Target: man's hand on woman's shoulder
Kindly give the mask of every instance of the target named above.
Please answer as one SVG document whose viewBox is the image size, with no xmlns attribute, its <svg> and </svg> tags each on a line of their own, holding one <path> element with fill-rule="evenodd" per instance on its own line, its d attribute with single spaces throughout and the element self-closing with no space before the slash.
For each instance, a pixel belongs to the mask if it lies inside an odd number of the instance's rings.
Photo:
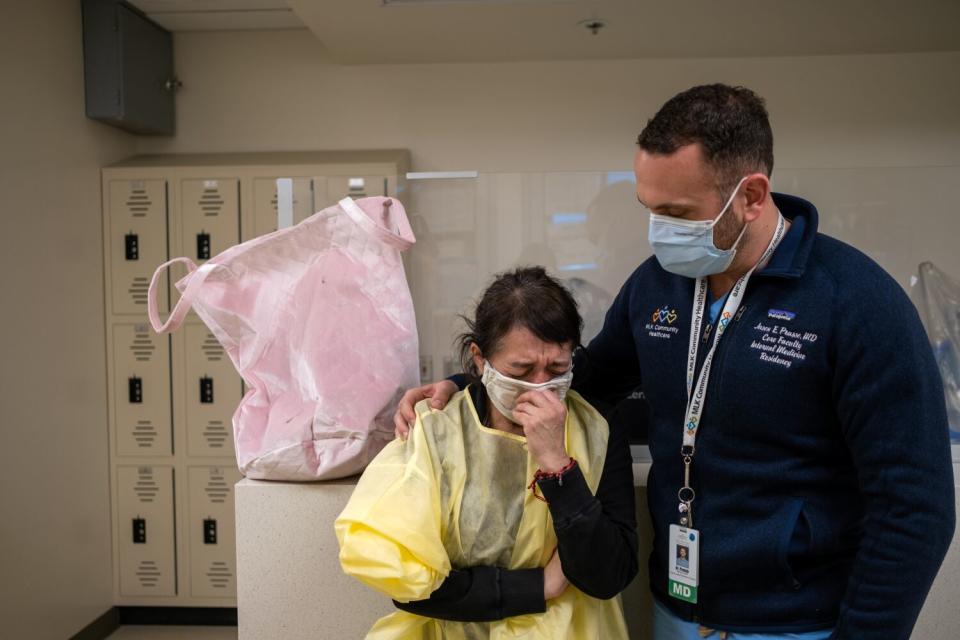
<svg viewBox="0 0 960 640">
<path fill-rule="evenodd" d="M 422 400 L 431 398 L 431 407 L 435 409 L 443 409 L 451 398 L 458 390 L 457 384 L 449 380 L 443 380 L 414 388 L 406 391 L 402 397 L 394 416 L 395 436 L 401 439 L 406 439 L 416 419 L 415 405 Z"/>
</svg>

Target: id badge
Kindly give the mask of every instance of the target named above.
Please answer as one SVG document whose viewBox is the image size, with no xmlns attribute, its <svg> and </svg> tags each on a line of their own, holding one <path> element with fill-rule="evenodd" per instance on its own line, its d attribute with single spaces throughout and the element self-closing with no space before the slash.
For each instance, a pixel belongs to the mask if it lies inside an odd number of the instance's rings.
<svg viewBox="0 0 960 640">
<path fill-rule="evenodd" d="M 673 597 L 691 603 L 697 603 L 698 569 L 700 534 L 698 530 L 677 525 L 670 525 L 669 530 L 668 561 L 668 594 Z"/>
</svg>

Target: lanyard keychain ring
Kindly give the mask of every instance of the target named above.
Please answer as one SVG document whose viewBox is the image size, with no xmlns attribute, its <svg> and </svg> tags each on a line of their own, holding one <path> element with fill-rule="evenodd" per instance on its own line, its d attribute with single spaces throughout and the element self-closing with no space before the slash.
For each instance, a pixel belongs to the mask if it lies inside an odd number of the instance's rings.
<svg viewBox="0 0 960 640">
<path fill-rule="evenodd" d="M 688 527 L 693 527 L 693 521 L 692 502 L 695 500 L 696 494 L 693 488 L 688 486 L 683 486 L 678 492 L 680 519 L 680 525 Z"/>
<path fill-rule="evenodd" d="M 684 484 L 678 491 L 678 495 L 679 504 L 678 508 L 680 515 L 680 526 L 693 527 L 693 517 L 692 504 L 696 497 L 696 493 L 690 484 L 690 471 L 694 450 L 693 446 L 683 446 L 684 471 Z"/>
</svg>

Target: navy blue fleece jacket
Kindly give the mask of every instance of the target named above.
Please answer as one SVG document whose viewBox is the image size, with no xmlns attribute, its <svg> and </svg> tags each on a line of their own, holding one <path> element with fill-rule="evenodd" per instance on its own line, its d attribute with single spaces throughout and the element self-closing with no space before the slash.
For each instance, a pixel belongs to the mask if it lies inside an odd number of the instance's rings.
<svg viewBox="0 0 960 640">
<path fill-rule="evenodd" d="M 575 386 L 589 399 L 613 400 L 640 380 L 650 407 L 650 446 L 653 462 L 647 488 L 655 535 L 650 571 L 653 594 L 679 616 L 718 629 L 745 632 L 794 632 L 835 627 L 833 639 L 907 638 L 954 532 L 954 489 L 943 390 L 928 341 L 915 309 L 897 283 L 869 258 L 846 244 L 818 233 L 816 208 L 802 199 L 775 193 L 774 202 L 793 225 L 767 266 L 750 280 L 744 302 L 718 346 L 696 444 L 693 472 L 695 524 L 701 531 L 699 604 L 690 605 L 667 596 L 667 530 L 677 519 L 677 492 L 682 482 L 681 433 L 686 401 L 685 376 L 694 280 L 669 274 L 651 257 L 626 282 L 606 317 L 604 328 L 577 364 Z M 706 321 L 697 370 L 708 350 L 712 327 Z"/>
</svg>

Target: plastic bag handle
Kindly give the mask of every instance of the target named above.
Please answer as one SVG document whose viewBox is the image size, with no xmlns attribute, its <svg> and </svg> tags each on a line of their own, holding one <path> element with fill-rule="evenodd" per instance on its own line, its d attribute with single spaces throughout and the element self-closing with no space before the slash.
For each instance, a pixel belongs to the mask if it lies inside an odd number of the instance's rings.
<svg viewBox="0 0 960 640">
<path fill-rule="evenodd" d="M 162 264 L 155 270 L 148 289 L 148 316 L 154 330 L 158 333 L 167 333 L 180 327 L 195 300 L 202 284 L 217 265 L 208 263 L 198 267 L 190 258 L 183 257 L 173 259 Z M 161 275 L 167 268 L 176 263 L 184 263 L 187 267 L 189 280 L 174 308 L 166 321 L 161 321 L 156 300 L 156 291 Z"/>
<path fill-rule="evenodd" d="M 392 200 L 401 207 L 391 206 L 389 212 L 389 219 L 398 226 L 398 233 L 394 233 L 386 229 L 370 218 L 354 200 L 348 196 L 339 201 L 339 206 L 355 223 L 367 232 L 385 242 L 403 251 L 414 245 L 415 238 L 406 215 L 402 211 L 402 205 L 394 199 L 386 198 L 384 200 Z"/>
</svg>

